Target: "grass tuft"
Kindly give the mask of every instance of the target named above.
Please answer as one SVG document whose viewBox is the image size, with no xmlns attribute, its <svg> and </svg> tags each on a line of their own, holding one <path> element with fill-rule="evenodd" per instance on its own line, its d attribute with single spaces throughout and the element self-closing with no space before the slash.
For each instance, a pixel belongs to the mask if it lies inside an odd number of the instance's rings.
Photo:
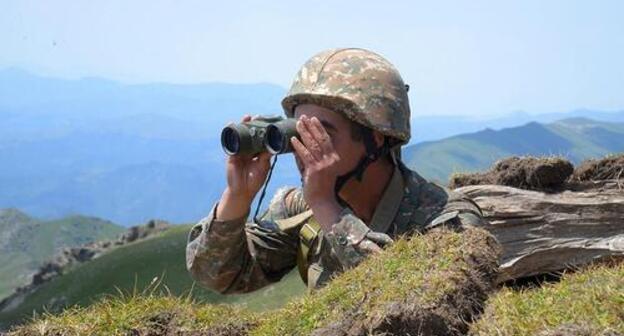
<svg viewBox="0 0 624 336">
<path fill-rule="evenodd" d="M 536 289 L 515 291 L 505 287 L 490 299 L 484 315 L 471 329 L 473 335 L 534 335 L 538 334 L 549 335 L 602 335 L 610 332 L 624 334 L 624 263 L 614 266 L 603 265 L 593 267 L 581 272 L 565 275 L 559 283 L 545 285 Z"/>
<path fill-rule="evenodd" d="M 405 334 L 405 330 L 417 330 L 433 320 L 436 328 L 443 328 L 442 334 L 452 335 L 459 334 L 458 330 L 467 330 L 467 321 L 477 313 L 492 285 L 497 264 L 498 249 L 494 240 L 484 230 L 468 229 L 463 234 L 439 228 L 423 236 L 419 235 L 398 241 L 382 253 L 369 258 L 359 266 L 340 275 L 326 287 L 296 300 L 279 310 L 262 314 L 253 313 L 233 306 L 199 304 L 191 299 L 192 295 L 174 296 L 160 289 L 161 285 L 157 278 L 143 291 L 133 290 L 107 296 L 87 308 L 72 307 L 57 315 L 45 313 L 27 324 L 10 332 L 10 336 L 53 335 L 159 335 L 182 334 L 232 335 L 284 335 L 337 334 L 336 330 L 327 330 L 338 324 L 340 331 L 349 328 L 356 334 L 367 334 L 368 330 L 377 333 Z M 387 323 L 392 328 L 399 326 L 400 330 L 389 330 Z M 403 322 L 397 324 L 396 313 Z"/>
<path fill-rule="evenodd" d="M 158 335 L 170 332 L 179 332 L 210 333 L 210 331 L 219 330 L 233 335 L 243 332 L 257 320 L 254 314 L 231 305 L 211 305 L 199 304 L 193 301 L 190 295 L 178 297 L 167 293 L 160 288 L 159 280 L 155 279 L 150 286 L 141 291 L 124 292 L 120 290 L 117 295 L 108 295 L 87 308 L 75 306 L 64 310 L 61 314 L 55 315 L 47 312 L 35 317 L 28 323 L 9 332 L 10 336 L 62 335 Z"/>
<path fill-rule="evenodd" d="M 337 326 L 342 329 L 382 328 L 383 320 L 387 320 L 392 306 L 398 304 L 421 309 L 419 313 L 440 315 L 440 308 L 449 295 L 459 294 L 464 288 L 481 275 L 469 274 L 473 267 L 468 260 L 488 261 L 495 266 L 496 260 L 496 250 L 482 239 L 488 235 L 478 230 L 467 231 L 463 234 L 444 230 L 406 240 L 398 241 L 382 254 L 369 258 L 358 267 L 348 271 L 332 281 L 330 285 L 316 293 L 290 303 L 277 313 L 270 316 L 252 331 L 251 335 L 303 335 L 315 332 L 319 334 L 330 333 L 322 328 Z M 452 315 L 458 311 L 464 313 L 462 305 L 458 304 L 455 311 L 448 313 L 448 323 L 452 324 L 457 317 Z M 466 301 L 479 304 L 479 293 L 474 292 Z M 484 268 L 492 271 L 491 264 Z M 419 315 L 411 311 L 407 315 Z"/>
</svg>

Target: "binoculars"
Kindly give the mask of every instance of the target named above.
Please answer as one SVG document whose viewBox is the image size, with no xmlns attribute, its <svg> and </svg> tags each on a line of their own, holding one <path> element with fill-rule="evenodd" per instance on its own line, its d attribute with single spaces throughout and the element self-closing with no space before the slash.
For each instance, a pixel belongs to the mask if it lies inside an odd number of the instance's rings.
<svg viewBox="0 0 624 336">
<path fill-rule="evenodd" d="M 293 151 L 290 141 L 291 137 L 299 137 L 296 127 L 296 119 L 292 118 L 284 118 L 277 116 L 262 116 L 247 122 L 227 125 L 222 131 L 221 136 L 221 144 L 226 155 L 254 155 L 262 152 L 267 151 L 273 154 L 279 154 L 288 153 Z"/>
</svg>

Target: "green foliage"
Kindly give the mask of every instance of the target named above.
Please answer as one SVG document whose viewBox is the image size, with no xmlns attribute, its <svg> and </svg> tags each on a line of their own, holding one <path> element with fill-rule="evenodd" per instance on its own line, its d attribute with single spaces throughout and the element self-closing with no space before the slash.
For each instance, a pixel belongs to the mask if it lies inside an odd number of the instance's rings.
<svg viewBox="0 0 624 336">
<path fill-rule="evenodd" d="M 162 331 L 172 324 L 180 331 L 205 331 L 218 326 L 226 328 L 233 325 L 238 326 L 253 323 L 256 319 L 254 314 L 233 306 L 219 305 L 204 305 L 194 302 L 189 295 L 180 297 L 161 293 L 162 283 L 153 283 L 140 292 L 135 291 L 128 293 L 121 291 L 116 295 L 106 296 L 88 308 L 75 307 L 65 310 L 62 314 L 56 315 L 45 313 L 35 319 L 27 325 L 16 330 L 10 334 L 14 336 L 39 335 L 121 335 L 149 333 L 151 331 Z"/>
<path fill-rule="evenodd" d="M 16 209 L 5 209 L 0 211 L 0 298 L 7 296 L 18 286 L 26 284 L 29 280 L 28 275 L 44 262 L 53 256 L 61 247 L 76 246 L 99 240 L 112 239 L 125 230 L 121 227 L 116 225 L 111 222 L 92 217 L 78 216 L 71 216 L 56 220 L 43 221 L 32 218 Z"/>
<path fill-rule="evenodd" d="M 469 266 L 464 260 L 475 251 L 466 237 L 456 233 L 431 235 L 398 241 L 381 254 L 367 259 L 358 267 L 344 273 L 323 289 L 290 302 L 279 310 L 266 314 L 252 312 L 280 307 L 288 299 L 289 281 L 298 280 L 295 276 L 267 290 L 243 296 L 225 297 L 192 286 L 192 280 L 171 279 L 171 274 L 186 274 L 186 270 L 173 268 L 173 264 L 184 267 L 183 256 L 173 257 L 163 264 L 158 261 L 167 258 L 168 248 L 179 252 L 189 226 L 175 228 L 156 237 L 121 248 L 81 266 L 50 284 L 44 291 L 50 293 L 68 291 L 67 295 L 86 295 L 89 299 L 76 301 L 86 308 L 75 306 L 58 315 L 45 314 L 15 331 L 13 335 L 35 335 L 58 332 L 69 335 L 92 334 L 120 335 L 157 328 L 173 328 L 177 331 L 233 330 L 233 335 L 242 330 L 253 335 L 295 335 L 306 334 L 350 317 L 365 321 L 384 315 L 389 303 L 409 301 L 420 307 L 435 307 L 442 298 L 452 293 Z M 471 328 L 473 335 L 529 335 L 556 330 L 562 326 L 579 326 L 597 335 L 606 329 L 624 333 L 624 262 L 616 266 L 598 266 L 585 271 L 567 275 L 558 283 L 545 285 L 540 288 L 520 291 L 504 288 L 490 299 L 483 315 Z M 122 290 L 102 290 L 101 283 L 121 284 Z M 240 306 L 205 304 L 209 303 L 245 303 L 252 310 L 243 310 Z M 300 293 L 303 287 L 298 283 L 293 292 Z M 128 273 L 127 267 L 133 265 L 136 271 Z M 142 269 L 143 265 L 153 265 L 152 269 Z M 283 294 L 282 298 L 274 299 L 277 293 Z M 113 294 L 101 297 L 102 291 Z M 88 286 L 98 290 L 89 293 Z M 162 269 L 166 269 L 166 275 L 162 277 Z"/>
<path fill-rule="evenodd" d="M 278 283 L 251 294 L 228 296 L 222 295 L 195 285 L 185 266 L 185 253 L 186 241 L 190 225 L 174 227 L 154 237 L 120 247 L 94 260 L 77 266 L 62 276 L 42 285 L 39 289 L 26 297 L 24 301 L 18 308 L 0 314 L 0 321 L 11 325 L 31 315 L 33 311 L 41 312 L 44 306 L 53 311 L 57 311 L 66 306 L 80 305 L 84 307 L 90 305 L 104 294 L 115 294 L 118 289 L 127 292 L 148 287 L 155 278 L 173 295 L 184 295 L 192 290 L 192 297 L 200 302 L 244 304 L 253 310 L 262 310 L 280 307 L 289 299 L 302 293 L 305 288 L 302 282 L 294 272 Z"/>
<path fill-rule="evenodd" d="M 465 234 L 443 231 L 415 237 L 409 240 L 399 240 L 383 253 L 369 258 L 357 267 L 342 274 L 331 282 L 328 286 L 311 295 L 295 300 L 279 311 L 267 317 L 256 329 L 252 330 L 251 335 L 305 335 L 318 328 L 322 328 L 345 319 L 356 318 L 361 321 L 386 315 L 389 303 L 406 303 L 421 307 L 431 307 L 438 306 L 445 296 L 452 292 L 456 291 L 466 276 L 465 271 L 470 267 L 465 260 L 468 255 L 475 256 L 475 250 L 485 251 L 485 247 L 475 242 L 479 239 L 467 238 Z M 496 256 L 489 255 L 491 259 L 496 260 Z"/>
<path fill-rule="evenodd" d="M 603 331 L 608 330 L 624 333 L 624 262 L 615 267 L 599 266 L 578 273 L 565 275 L 560 283 L 544 285 L 540 288 L 536 289 L 516 291 L 508 288 L 503 289 L 490 299 L 484 315 L 472 328 L 472 334 L 477 335 L 533 335 L 539 332 L 548 332 L 565 325 L 582 327 L 590 331 L 591 335 L 601 335 Z"/>
<path fill-rule="evenodd" d="M 473 261 L 485 255 L 496 261 L 496 256 L 477 242 L 484 237 L 480 230 L 474 230 L 473 236 L 445 231 L 433 232 L 425 236 L 417 236 L 409 240 L 398 241 L 381 254 L 368 258 L 359 266 L 342 274 L 323 289 L 295 300 L 279 310 L 263 314 L 255 313 L 232 306 L 209 305 L 198 303 L 190 292 L 176 293 L 159 280 L 147 285 L 140 295 L 135 288 L 128 294 L 118 294 L 106 297 L 86 308 L 73 307 L 58 315 L 45 314 L 36 318 L 25 326 L 15 329 L 10 335 L 61 334 L 65 335 L 90 334 L 124 335 L 134 331 L 148 330 L 154 327 L 154 321 L 159 321 L 172 334 L 179 332 L 213 331 L 217 328 L 224 328 L 234 334 L 244 329 L 243 334 L 262 335 L 304 335 L 339 319 L 358 314 L 358 318 L 363 320 L 385 312 L 389 303 L 408 301 L 419 306 L 436 306 L 459 286 L 467 277 L 468 259 Z M 486 251 L 484 255 L 476 251 Z"/>
</svg>

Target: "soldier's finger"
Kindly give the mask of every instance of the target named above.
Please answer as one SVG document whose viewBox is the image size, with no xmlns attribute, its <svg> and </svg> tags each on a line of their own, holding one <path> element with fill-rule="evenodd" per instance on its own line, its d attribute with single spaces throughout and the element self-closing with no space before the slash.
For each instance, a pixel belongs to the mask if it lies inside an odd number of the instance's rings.
<svg viewBox="0 0 624 336">
<path fill-rule="evenodd" d="M 378 232 L 371 231 L 367 233 L 366 238 L 370 239 L 372 241 L 381 246 L 391 245 L 394 241 L 386 234 L 379 232 Z"/>
<path fill-rule="evenodd" d="M 247 115 L 244 115 L 241 121 L 242 122 L 247 122 L 251 120 L 251 116 L 246 114 Z"/>
<path fill-rule="evenodd" d="M 271 155 L 266 152 L 264 152 L 259 154 L 252 159 L 250 163 L 250 170 L 253 171 L 262 172 L 268 170 L 270 166 L 270 156 Z"/>
<path fill-rule="evenodd" d="M 314 117 L 310 120 L 310 130 L 313 135 L 316 139 L 320 146 L 323 153 L 326 154 L 330 153 L 334 151 L 333 145 L 332 145 L 330 136 L 322 125 L 318 118 Z"/>
<path fill-rule="evenodd" d="M 371 254 L 375 254 L 383 251 L 382 250 L 377 244 L 376 244 L 370 240 L 366 239 L 365 239 L 357 245 L 356 248 L 361 254 L 366 255 Z"/>
<path fill-rule="evenodd" d="M 307 124 L 308 124 L 308 119 L 304 114 L 296 124 L 296 128 L 305 146 L 315 159 L 319 160 L 323 156 L 320 150 L 320 146 L 316 140 L 312 135 Z"/>
<path fill-rule="evenodd" d="M 270 162 L 271 155 L 270 153 L 265 151 L 258 154 L 254 159 L 255 160 L 260 162 L 264 162 L 266 163 Z"/>
<path fill-rule="evenodd" d="M 244 163 L 252 161 L 254 157 L 252 155 L 246 154 L 238 154 L 234 155 L 229 155 L 228 158 L 229 161 L 235 163 Z"/>
<path fill-rule="evenodd" d="M 312 155 L 302 143 L 295 137 L 291 137 L 291 143 L 297 155 L 306 168 L 307 167 L 312 164 L 315 160 L 313 156 Z"/>
</svg>

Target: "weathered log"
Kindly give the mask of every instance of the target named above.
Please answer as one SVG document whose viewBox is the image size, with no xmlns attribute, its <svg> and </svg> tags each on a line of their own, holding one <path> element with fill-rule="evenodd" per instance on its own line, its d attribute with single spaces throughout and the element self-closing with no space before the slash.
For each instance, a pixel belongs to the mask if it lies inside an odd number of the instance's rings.
<svg viewBox="0 0 624 336">
<path fill-rule="evenodd" d="M 593 262 L 614 258 L 624 258 L 624 188 L 619 181 L 609 181 L 591 182 L 570 186 L 574 191 L 566 191 L 555 193 L 548 193 L 524 190 L 500 185 L 485 185 L 469 186 L 456 189 L 472 198 L 482 209 L 489 224 L 486 228 L 496 237 L 503 247 L 499 282 L 574 268 Z"/>
</svg>

